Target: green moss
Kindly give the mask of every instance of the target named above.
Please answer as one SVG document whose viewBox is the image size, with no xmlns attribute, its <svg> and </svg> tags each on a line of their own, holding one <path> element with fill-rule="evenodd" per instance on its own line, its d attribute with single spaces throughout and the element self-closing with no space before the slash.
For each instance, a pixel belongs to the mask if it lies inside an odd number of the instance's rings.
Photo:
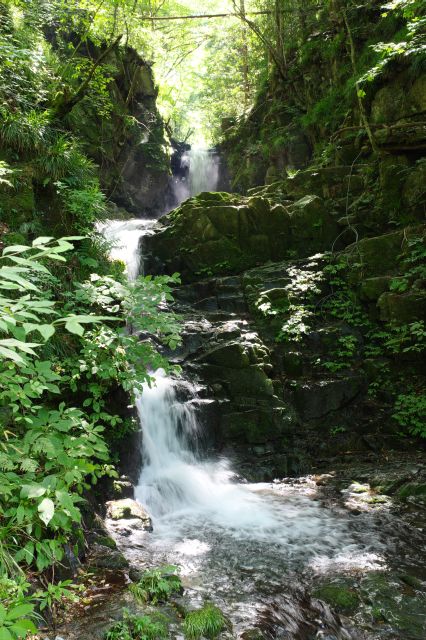
<svg viewBox="0 0 426 640">
<path fill-rule="evenodd" d="M 317 598 L 323 600 L 338 611 L 346 613 L 354 612 L 359 604 L 359 596 L 352 589 L 345 585 L 332 583 L 330 584 L 326 584 L 316 589 L 312 594 Z"/>
<path fill-rule="evenodd" d="M 116 543 L 114 539 L 108 536 L 102 536 L 100 535 L 96 537 L 96 543 L 102 546 L 106 547 L 110 549 L 116 549 L 117 547 Z"/>
</svg>

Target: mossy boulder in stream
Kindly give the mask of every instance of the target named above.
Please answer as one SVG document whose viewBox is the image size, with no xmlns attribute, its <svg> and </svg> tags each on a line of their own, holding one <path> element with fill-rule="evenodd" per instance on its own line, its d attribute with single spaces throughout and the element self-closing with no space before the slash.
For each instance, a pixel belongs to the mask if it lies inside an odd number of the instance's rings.
<svg viewBox="0 0 426 640">
<path fill-rule="evenodd" d="M 317 252 L 321 247 L 330 246 L 338 232 L 333 216 L 329 213 L 322 199 L 314 195 L 305 196 L 290 206 L 270 202 L 268 198 L 255 195 L 247 198 L 223 193 L 204 193 L 187 201 L 166 218 L 162 226 L 153 236 L 146 238 L 144 248 L 147 270 L 153 272 L 180 272 L 185 281 L 190 282 L 207 276 L 239 273 L 246 269 L 268 262 L 281 260 L 287 257 L 290 248 L 301 257 Z"/>
</svg>

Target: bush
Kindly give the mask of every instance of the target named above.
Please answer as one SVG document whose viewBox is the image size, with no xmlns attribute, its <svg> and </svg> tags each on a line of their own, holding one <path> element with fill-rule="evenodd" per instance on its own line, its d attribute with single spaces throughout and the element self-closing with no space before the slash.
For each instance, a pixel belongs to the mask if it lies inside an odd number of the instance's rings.
<svg viewBox="0 0 426 640">
<path fill-rule="evenodd" d="M 104 636 L 105 640 L 162 640 L 168 637 L 168 632 L 166 624 L 160 620 L 153 620 L 152 616 L 142 616 L 130 615 L 126 609 L 123 613 L 123 620 L 116 623 L 110 628 Z"/>
</svg>

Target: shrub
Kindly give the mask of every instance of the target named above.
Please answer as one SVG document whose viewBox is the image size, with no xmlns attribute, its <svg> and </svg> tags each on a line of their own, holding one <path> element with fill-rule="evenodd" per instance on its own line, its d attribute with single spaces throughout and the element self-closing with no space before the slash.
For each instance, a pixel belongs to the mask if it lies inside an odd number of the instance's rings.
<svg viewBox="0 0 426 640">
<path fill-rule="evenodd" d="M 123 616 L 123 620 L 116 623 L 110 628 L 104 636 L 105 640 L 161 640 L 168 637 L 168 632 L 166 624 L 160 620 L 155 620 L 150 616 L 142 616 L 130 615 L 128 611 L 124 609 Z"/>
</svg>

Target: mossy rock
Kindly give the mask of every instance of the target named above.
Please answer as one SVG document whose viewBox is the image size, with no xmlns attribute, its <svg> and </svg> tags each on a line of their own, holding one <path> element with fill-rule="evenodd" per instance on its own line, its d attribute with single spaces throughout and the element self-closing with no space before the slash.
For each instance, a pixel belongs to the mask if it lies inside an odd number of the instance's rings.
<svg viewBox="0 0 426 640">
<path fill-rule="evenodd" d="M 360 278 L 381 276 L 393 273 L 398 265 L 398 258 L 402 251 L 404 239 L 404 235 L 403 231 L 397 231 L 369 238 L 365 238 L 354 244 L 350 245 L 346 248 L 344 253 L 348 256 L 349 263 L 358 269 L 351 274 L 355 279 Z"/>
<path fill-rule="evenodd" d="M 98 545 L 109 548 L 110 549 L 116 549 L 117 545 L 115 541 L 112 537 L 104 535 L 96 535 L 94 539 L 94 542 Z"/>
<path fill-rule="evenodd" d="M 240 342 L 232 342 L 220 346 L 209 351 L 202 356 L 201 361 L 205 361 L 211 364 L 227 368 L 241 369 L 250 366 L 250 357 L 247 349 Z"/>
<path fill-rule="evenodd" d="M 95 543 L 91 549 L 88 561 L 88 566 L 100 569 L 119 570 L 123 570 L 129 568 L 129 563 L 123 554 L 118 550 L 108 546 Z"/>
<path fill-rule="evenodd" d="M 246 396 L 263 397 L 261 396 L 271 397 L 274 393 L 272 380 L 256 365 L 252 365 L 243 369 L 223 369 L 221 372 L 222 379 L 224 384 L 227 388 L 231 397 Z"/>
<path fill-rule="evenodd" d="M 426 315 L 426 291 L 412 290 L 402 294 L 390 292 L 386 292 L 381 295 L 378 300 L 377 305 L 379 309 L 381 320 L 401 324 L 409 323 L 418 320 L 422 320 Z"/>
<path fill-rule="evenodd" d="M 362 599 L 366 606 L 366 610 L 375 624 L 380 623 L 391 624 L 395 637 L 413 640 L 424 640 L 424 622 L 426 614 L 426 600 L 423 593 L 418 593 L 412 589 L 407 589 L 407 584 L 399 576 L 381 572 L 371 572 L 361 579 L 361 585 L 360 590 Z"/>
<path fill-rule="evenodd" d="M 365 301 L 374 302 L 378 300 L 381 295 L 385 292 L 389 290 L 389 285 L 392 280 L 392 276 L 375 276 L 377 277 L 367 278 L 361 282 L 360 291 L 360 296 L 361 300 Z"/>
<path fill-rule="evenodd" d="M 145 530 L 152 531 L 152 525 L 151 518 L 143 507 L 135 500 L 128 498 L 110 501 L 106 503 L 107 509 L 107 515 L 110 519 L 115 521 L 131 519 L 139 520 L 143 529 Z"/>
<path fill-rule="evenodd" d="M 273 410 L 263 409 L 253 409 L 251 410 L 229 413 L 224 415 L 221 422 L 222 430 L 222 436 L 225 440 L 245 442 L 249 444 L 263 444 L 271 440 L 276 440 L 282 432 L 284 424 L 280 422 L 279 417 L 275 415 Z"/>
<path fill-rule="evenodd" d="M 336 221 L 330 214 L 323 201 L 319 196 L 313 195 L 307 195 L 294 203 L 290 208 L 290 222 L 292 237 L 292 241 L 291 248 L 297 250 L 302 255 L 308 255 L 323 250 L 328 249 L 339 234 L 339 229 Z"/>
<path fill-rule="evenodd" d="M 313 593 L 314 597 L 322 600 L 326 602 L 334 609 L 341 613 L 349 614 L 354 612 L 358 608 L 360 600 L 358 594 L 351 588 L 347 585 L 343 584 L 331 583 L 329 584 L 325 584 L 315 589 Z"/>
</svg>

